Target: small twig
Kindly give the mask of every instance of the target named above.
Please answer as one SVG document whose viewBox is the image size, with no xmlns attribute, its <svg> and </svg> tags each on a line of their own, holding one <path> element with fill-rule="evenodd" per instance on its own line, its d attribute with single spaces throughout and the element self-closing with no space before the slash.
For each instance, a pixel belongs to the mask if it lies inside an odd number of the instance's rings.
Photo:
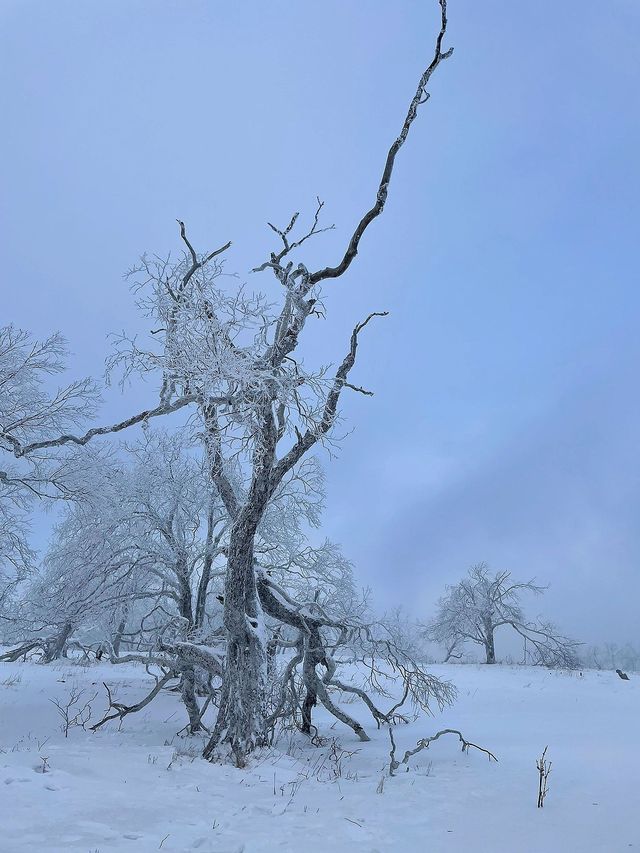
<svg viewBox="0 0 640 853">
<path fill-rule="evenodd" d="M 545 798 L 548 792 L 548 778 L 551 771 L 552 763 L 546 761 L 546 755 L 548 747 L 546 745 L 540 758 L 536 760 L 536 767 L 538 771 L 539 777 L 537 808 L 543 808 Z"/>
<path fill-rule="evenodd" d="M 98 695 L 96 691 L 83 705 L 80 704 L 88 692 L 73 685 L 66 701 L 57 699 L 48 700 L 55 706 L 62 720 L 61 729 L 67 739 L 69 730 L 74 727 L 80 727 L 84 730 L 91 717 L 92 709 L 91 702 L 95 700 Z"/>
</svg>

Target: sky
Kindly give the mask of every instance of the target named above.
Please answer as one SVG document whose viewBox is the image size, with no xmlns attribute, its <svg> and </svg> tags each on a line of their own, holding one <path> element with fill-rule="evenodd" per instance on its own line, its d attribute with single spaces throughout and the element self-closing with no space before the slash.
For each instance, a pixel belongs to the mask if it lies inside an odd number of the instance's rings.
<svg viewBox="0 0 640 853">
<path fill-rule="evenodd" d="M 343 402 L 345 439 L 335 459 L 325 455 L 328 489 L 325 533 L 341 543 L 380 606 L 406 605 L 413 614 L 428 619 L 438 596 L 476 561 L 551 585 L 543 600 L 531 604 L 586 642 L 639 642 L 640 554 L 639 504 L 638 296 L 640 11 L 637 0 L 535 0 L 449 0 L 449 36 L 455 54 L 432 77 L 430 94 L 397 161 L 387 207 L 367 233 L 349 273 L 324 288 L 327 318 L 309 327 L 303 354 L 310 364 L 341 361 L 353 324 L 375 309 L 391 313 L 363 333 L 354 382 L 376 391 L 372 399 L 353 394 Z M 233 240 L 226 267 L 260 290 L 274 285 L 249 273 L 274 246 L 266 221 L 285 224 L 295 210 L 310 219 L 319 195 L 333 230 L 311 243 L 303 261 L 310 267 L 337 263 L 355 224 L 372 202 L 388 147 L 397 134 L 419 77 L 432 55 L 438 21 L 436 0 L 326 0 L 322 3 L 189 0 L 0 0 L 0 51 L 6 71 L 0 84 L 0 166 L 3 279 L 0 322 L 12 322 L 41 336 L 60 329 L 70 342 L 73 374 L 102 376 L 111 332 L 135 331 L 141 322 L 122 276 L 142 252 L 179 251 L 176 218 L 183 219 L 202 252 Z M 124 417 L 154 400 L 155 387 L 139 386 L 106 392 L 101 421 Z"/>
</svg>

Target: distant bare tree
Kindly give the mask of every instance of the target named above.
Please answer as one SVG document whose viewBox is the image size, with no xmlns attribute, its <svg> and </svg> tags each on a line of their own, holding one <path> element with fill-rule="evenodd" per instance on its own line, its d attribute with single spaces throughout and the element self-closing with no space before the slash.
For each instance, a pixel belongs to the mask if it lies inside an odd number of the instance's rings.
<svg viewBox="0 0 640 853">
<path fill-rule="evenodd" d="M 578 666 L 577 648 L 580 644 L 561 634 L 552 623 L 540 620 L 531 621 L 526 619 L 520 604 L 522 593 L 542 594 L 545 588 L 536 584 L 533 580 L 522 582 L 513 582 L 509 571 L 491 573 L 486 562 L 472 566 L 465 578 L 456 585 L 447 587 L 447 594 L 439 601 L 436 617 L 425 626 L 425 635 L 431 640 L 447 647 L 447 659 L 467 641 L 483 646 L 487 665 L 496 663 L 495 632 L 502 627 L 509 627 L 524 639 L 528 645 L 529 661 L 534 664 L 572 668 Z"/>
</svg>

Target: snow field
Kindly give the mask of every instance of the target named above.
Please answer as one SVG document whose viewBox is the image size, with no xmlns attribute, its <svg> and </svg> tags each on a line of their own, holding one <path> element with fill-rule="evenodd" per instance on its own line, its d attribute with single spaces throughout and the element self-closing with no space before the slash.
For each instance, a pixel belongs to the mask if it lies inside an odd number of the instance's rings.
<svg viewBox="0 0 640 853">
<path fill-rule="evenodd" d="M 497 765 L 475 750 L 463 754 L 455 737 L 443 737 L 389 778 L 389 732 L 375 728 L 358 702 L 346 705 L 370 733 L 372 743 L 360 743 L 350 730 L 317 711 L 317 722 L 327 744 L 316 748 L 300 737 L 285 738 L 274 751 L 261 753 L 245 771 L 200 760 L 201 739 L 176 737 L 186 718 L 177 693 L 164 692 L 145 710 L 92 734 L 74 726 L 66 739 L 60 729 L 60 717 L 50 699 L 64 699 L 73 686 L 86 691 L 96 721 L 106 707 L 103 680 L 124 702 L 138 700 L 153 684 L 141 666 L 100 664 L 84 667 L 66 662 L 62 665 L 0 664 L 0 852 L 5 853 L 145 853 L 156 850 L 213 853 L 394 853 L 467 851 L 509 853 L 617 853 L 640 848 L 640 678 L 621 681 L 614 672 L 566 672 L 524 667 L 467 665 L 433 666 L 431 671 L 456 683 L 459 700 L 443 712 L 395 728 L 398 756 L 422 737 L 446 727 L 459 728 L 468 739 L 496 753 Z M 553 764 L 545 809 L 536 809 L 537 779 L 535 761 L 546 745 Z"/>
</svg>

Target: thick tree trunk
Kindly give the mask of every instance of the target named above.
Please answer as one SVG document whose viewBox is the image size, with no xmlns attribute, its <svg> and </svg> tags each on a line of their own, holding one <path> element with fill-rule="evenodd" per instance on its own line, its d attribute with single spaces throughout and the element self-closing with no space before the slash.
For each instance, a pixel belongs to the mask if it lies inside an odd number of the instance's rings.
<svg viewBox="0 0 640 853">
<path fill-rule="evenodd" d="M 204 757 L 211 760 L 219 753 L 230 752 L 237 766 L 244 766 L 248 754 L 254 749 L 267 744 L 266 719 L 266 699 L 267 661 L 263 613 L 258 599 L 253 561 L 253 535 L 247 536 L 241 522 L 231 533 L 225 590 L 224 622 L 227 634 L 226 664 L 219 709 L 214 731 L 204 751 Z"/>
<path fill-rule="evenodd" d="M 485 641 L 486 664 L 496 664 L 493 625 L 486 626 Z"/>
<path fill-rule="evenodd" d="M 43 660 L 44 663 L 49 663 L 62 657 L 64 652 L 66 643 L 72 631 L 73 627 L 70 623 L 66 623 L 59 632 L 54 640 L 48 647 L 45 653 Z"/>
<path fill-rule="evenodd" d="M 271 399 L 265 399 L 261 405 L 259 435 L 254 448 L 251 485 L 244 504 L 240 507 L 229 482 L 224 476 L 219 449 L 219 437 L 212 431 L 212 477 L 233 520 L 229 539 L 224 596 L 224 624 L 227 636 L 226 664 L 217 719 L 212 735 L 203 753 L 204 757 L 211 760 L 219 753 L 231 753 L 237 766 L 244 766 L 247 755 L 256 748 L 269 744 L 266 720 L 267 660 L 264 617 L 257 590 L 254 562 L 254 541 L 261 520 L 278 481 L 272 476 L 278 435 Z"/>
</svg>

